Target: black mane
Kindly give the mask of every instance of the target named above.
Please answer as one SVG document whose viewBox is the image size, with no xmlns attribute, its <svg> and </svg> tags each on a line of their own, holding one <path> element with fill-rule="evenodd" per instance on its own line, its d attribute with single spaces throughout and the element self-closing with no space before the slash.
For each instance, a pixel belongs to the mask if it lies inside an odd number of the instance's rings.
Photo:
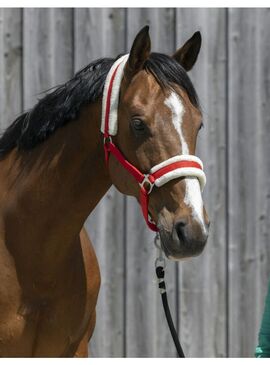
<svg viewBox="0 0 270 365">
<path fill-rule="evenodd" d="M 93 62 L 80 71 L 70 80 L 44 96 L 30 111 L 24 113 L 15 120 L 6 130 L 0 138 L 0 158 L 3 157 L 15 147 L 24 150 L 33 148 L 40 143 L 44 141 L 60 127 L 77 118 L 81 107 L 87 103 L 94 102 L 102 95 L 104 85 L 106 77 L 115 59 L 107 58 L 103 58 Z M 199 108 L 199 104 L 195 89 L 185 71 L 175 60 L 168 56 L 157 53 L 152 53 L 150 57 L 145 63 L 144 68 L 153 75 L 162 87 L 173 87 L 173 83 L 177 84 L 187 93 L 192 104 Z"/>
</svg>

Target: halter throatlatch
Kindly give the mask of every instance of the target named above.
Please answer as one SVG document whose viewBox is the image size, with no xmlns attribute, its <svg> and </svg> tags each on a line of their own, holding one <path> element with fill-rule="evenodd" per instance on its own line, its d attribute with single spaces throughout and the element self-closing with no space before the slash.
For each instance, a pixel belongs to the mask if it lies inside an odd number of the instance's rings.
<svg viewBox="0 0 270 365">
<path fill-rule="evenodd" d="M 148 174 L 143 173 L 126 159 L 122 153 L 115 145 L 112 140 L 112 136 L 117 135 L 118 123 L 118 107 L 120 86 L 124 71 L 124 67 L 128 59 L 128 55 L 124 55 L 114 63 L 109 72 L 106 79 L 103 93 L 102 108 L 102 118 L 101 131 L 104 136 L 104 147 L 106 164 L 107 163 L 111 152 L 121 164 L 136 180 L 139 184 L 140 188 L 140 202 L 143 215 L 149 228 L 154 231 L 158 231 L 157 227 L 150 217 L 148 209 L 149 195 L 155 186 L 160 187 L 173 179 L 181 177 L 194 177 L 198 178 L 200 185 L 202 191 L 206 182 L 206 178 L 203 169 L 203 165 L 200 159 L 193 155 L 180 155 L 174 156 L 158 164 L 151 168 Z"/>
</svg>

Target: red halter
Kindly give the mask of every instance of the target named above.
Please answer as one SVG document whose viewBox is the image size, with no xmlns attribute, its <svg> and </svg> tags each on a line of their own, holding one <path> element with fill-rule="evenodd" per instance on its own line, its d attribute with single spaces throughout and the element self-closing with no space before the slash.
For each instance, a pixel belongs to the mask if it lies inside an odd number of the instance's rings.
<svg viewBox="0 0 270 365">
<path fill-rule="evenodd" d="M 112 67 L 107 77 L 104 89 L 103 100 L 103 117 L 101 130 L 104 135 L 104 146 L 106 165 L 111 152 L 121 164 L 136 180 L 139 184 L 140 188 L 140 202 L 143 215 L 147 224 L 150 229 L 157 232 L 158 228 L 149 216 L 148 206 L 149 200 L 149 195 L 155 185 L 158 187 L 175 178 L 191 176 L 195 176 L 199 179 L 202 189 L 206 181 L 202 163 L 198 157 L 191 155 L 185 155 L 175 156 L 153 167 L 147 175 L 143 173 L 126 159 L 119 149 L 115 145 L 112 141 L 112 134 L 117 134 L 117 112 L 120 86 L 125 63 L 129 57 L 127 55 L 116 61 Z M 110 126 L 110 113 L 114 113 L 112 121 Z M 114 130 L 110 132 L 110 128 Z"/>
</svg>

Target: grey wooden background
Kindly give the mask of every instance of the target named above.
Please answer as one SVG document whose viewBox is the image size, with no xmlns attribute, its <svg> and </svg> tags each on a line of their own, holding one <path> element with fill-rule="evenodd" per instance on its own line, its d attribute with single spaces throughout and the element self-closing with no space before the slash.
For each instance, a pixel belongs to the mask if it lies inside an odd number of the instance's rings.
<svg viewBox="0 0 270 365">
<path fill-rule="evenodd" d="M 203 105 L 205 128 L 200 132 L 198 154 L 205 163 L 208 180 L 204 197 L 212 221 L 211 232 L 207 247 L 201 256 L 179 264 L 168 262 L 167 278 L 170 305 L 186 354 L 193 357 L 234 357 L 253 356 L 270 272 L 270 101 L 270 9 L 78 9 L 28 9 L 0 9 L 0 125 L 2 130 L 21 112 L 35 104 L 40 92 L 68 79 L 74 72 L 98 57 L 113 56 L 128 50 L 137 31 L 146 24 L 150 24 L 153 50 L 170 54 L 197 30 L 202 31 L 203 45 L 199 60 L 191 75 Z M 154 265 L 155 253 L 152 234 L 146 227 L 136 202 L 121 195 L 112 188 L 86 223 L 95 246 L 102 272 L 102 286 L 98 302 L 96 330 L 90 346 L 92 357 L 174 357 L 175 351 L 165 321 L 154 277 Z"/>
</svg>

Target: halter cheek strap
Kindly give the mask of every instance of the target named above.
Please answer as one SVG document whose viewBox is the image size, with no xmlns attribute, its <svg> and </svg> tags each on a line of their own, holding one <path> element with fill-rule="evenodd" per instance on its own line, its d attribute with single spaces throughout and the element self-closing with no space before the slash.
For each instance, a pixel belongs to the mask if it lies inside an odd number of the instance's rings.
<svg viewBox="0 0 270 365">
<path fill-rule="evenodd" d="M 104 88 L 102 106 L 102 118 L 101 131 L 104 136 L 104 143 L 105 159 L 107 164 L 110 154 L 113 154 L 125 169 L 133 176 L 140 186 L 140 202 L 143 215 L 149 228 L 154 231 L 158 231 L 156 224 L 150 219 L 148 207 L 149 199 L 149 195 L 154 187 L 160 187 L 173 179 L 184 177 L 197 177 L 202 191 L 206 183 L 206 178 L 203 169 L 203 165 L 200 159 L 193 155 L 180 155 L 172 157 L 151 168 L 149 174 L 144 174 L 126 159 L 119 149 L 115 145 L 112 141 L 112 136 L 117 134 L 117 119 L 119 96 L 120 87 L 125 65 L 128 59 L 128 54 L 118 59 L 111 68 L 107 76 Z"/>
</svg>

